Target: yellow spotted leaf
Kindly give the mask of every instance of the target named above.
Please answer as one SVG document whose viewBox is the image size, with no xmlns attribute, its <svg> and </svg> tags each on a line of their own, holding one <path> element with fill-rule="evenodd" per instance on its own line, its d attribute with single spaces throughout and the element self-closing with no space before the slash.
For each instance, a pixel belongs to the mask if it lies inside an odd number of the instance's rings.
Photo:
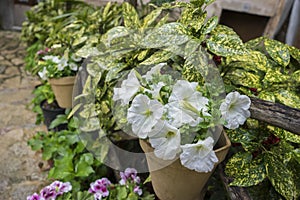
<svg viewBox="0 0 300 200">
<path fill-rule="evenodd" d="M 288 48 L 282 43 L 278 41 L 270 39 L 267 39 L 264 41 L 265 47 L 267 51 L 274 61 L 275 61 L 279 64 L 285 67 L 286 66 L 289 64 L 290 60 L 290 54 Z"/>
</svg>

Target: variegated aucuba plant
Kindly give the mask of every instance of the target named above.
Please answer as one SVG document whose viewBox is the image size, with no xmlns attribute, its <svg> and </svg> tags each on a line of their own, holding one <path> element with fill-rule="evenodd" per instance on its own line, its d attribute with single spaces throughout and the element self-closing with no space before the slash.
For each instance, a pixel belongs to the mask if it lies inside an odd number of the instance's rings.
<svg viewBox="0 0 300 200">
<path fill-rule="evenodd" d="M 207 20 L 206 6 L 213 2 L 212 0 L 194 0 L 189 3 L 179 2 L 168 4 L 164 4 L 160 7 L 154 7 L 152 12 L 144 17 L 139 16 L 138 12 L 129 4 L 123 3 L 123 15 L 124 25 L 112 29 L 102 36 L 101 41 L 97 48 L 83 50 L 79 54 L 86 57 L 91 56 L 91 62 L 87 64 L 87 71 L 90 76 L 87 80 L 86 85 L 80 98 L 89 97 L 92 92 L 96 97 L 96 105 L 84 105 L 82 113 L 91 113 L 89 109 L 94 106 L 96 113 L 93 119 L 99 119 L 99 124 L 93 120 L 86 124 L 85 130 L 95 130 L 100 126 L 102 130 L 99 137 L 110 134 L 118 130 L 112 114 L 112 105 L 113 89 L 118 79 L 123 76 L 125 72 L 139 65 L 154 65 L 159 63 L 166 62 L 182 73 L 186 80 L 199 82 L 203 81 L 202 73 L 184 62 L 184 58 L 175 53 L 179 46 L 184 46 L 187 54 L 193 53 L 193 49 L 199 48 L 208 53 L 209 57 L 214 60 L 225 85 L 226 92 L 238 91 L 249 96 L 280 103 L 296 108 L 300 108 L 300 50 L 296 48 L 266 37 L 261 37 L 244 43 L 236 33 L 229 27 L 218 24 L 218 20 L 215 16 Z M 225 170 L 228 176 L 233 177 L 232 186 L 251 187 L 251 186 L 260 187 L 268 185 L 264 198 L 274 198 L 296 199 L 300 194 L 300 137 L 292 133 L 249 118 L 245 125 L 234 131 L 227 131 L 234 146 L 234 154 L 229 158 Z M 170 22 L 169 11 L 175 8 L 183 9 L 177 21 Z M 148 43 L 141 45 L 137 42 L 148 36 Z M 102 151 L 104 156 L 108 151 Z M 78 104 L 77 108 L 83 105 Z"/>
</svg>

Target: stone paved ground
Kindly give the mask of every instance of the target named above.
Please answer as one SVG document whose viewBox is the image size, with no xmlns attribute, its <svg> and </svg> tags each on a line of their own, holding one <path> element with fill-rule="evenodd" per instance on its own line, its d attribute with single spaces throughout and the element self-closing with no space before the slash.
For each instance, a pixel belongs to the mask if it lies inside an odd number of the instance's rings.
<svg viewBox="0 0 300 200">
<path fill-rule="evenodd" d="M 23 59 L 25 54 L 25 46 L 19 41 L 20 32 L 0 31 L 0 199 L 11 200 L 24 200 L 29 195 L 39 190 L 45 183 L 47 174 L 38 167 L 40 162 L 43 162 L 40 154 L 33 151 L 27 145 L 27 140 L 33 136 L 37 130 L 45 130 L 45 126 L 35 126 L 35 115 L 30 109 L 28 105 L 32 97 L 31 93 L 34 87 L 39 81 L 27 75 L 24 71 L 24 63 Z"/>
</svg>

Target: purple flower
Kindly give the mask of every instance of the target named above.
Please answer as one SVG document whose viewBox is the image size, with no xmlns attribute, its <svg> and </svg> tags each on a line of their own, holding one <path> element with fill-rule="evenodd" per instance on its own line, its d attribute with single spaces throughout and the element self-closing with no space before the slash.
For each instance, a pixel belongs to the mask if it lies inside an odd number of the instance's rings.
<svg viewBox="0 0 300 200">
<path fill-rule="evenodd" d="M 140 182 L 140 177 L 137 176 L 137 170 L 133 168 L 129 168 L 125 169 L 125 172 L 120 172 L 121 181 L 120 179 L 119 183 L 122 185 L 125 185 L 127 180 L 133 180 L 134 182 L 139 184 Z"/>
<path fill-rule="evenodd" d="M 138 194 L 140 197 L 142 194 L 142 190 L 139 186 L 135 186 L 134 188 L 134 192 Z"/>
<path fill-rule="evenodd" d="M 42 189 L 40 193 L 41 197 L 45 199 L 46 200 L 55 200 L 57 196 L 57 191 L 56 193 L 55 187 L 47 186 L 46 187 Z"/>
<path fill-rule="evenodd" d="M 44 198 L 39 196 L 37 193 L 35 193 L 32 195 L 27 197 L 27 200 L 44 200 Z"/>
<path fill-rule="evenodd" d="M 103 179 L 99 179 L 94 182 L 90 184 L 89 192 L 93 194 L 94 194 L 94 196 L 95 200 L 103 199 L 101 198 L 103 197 L 107 197 L 109 194 L 109 192 L 107 188 L 107 187 L 112 184 L 111 183 L 107 178 L 101 178 Z"/>
<path fill-rule="evenodd" d="M 64 193 L 68 192 L 72 190 L 72 185 L 68 182 L 63 183 L 63 182 L 58 181 L 54 181 L 50 186 L 51 187 L 53 187 L 57 193 L 57 195 L 60 195 Z"/>
</svg>

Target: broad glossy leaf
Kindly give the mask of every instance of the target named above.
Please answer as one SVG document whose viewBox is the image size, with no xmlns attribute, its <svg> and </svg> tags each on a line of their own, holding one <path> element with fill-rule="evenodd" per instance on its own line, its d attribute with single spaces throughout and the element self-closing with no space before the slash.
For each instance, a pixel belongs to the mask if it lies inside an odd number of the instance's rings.
<svg viewBox="0 0 300 200">
<path fill-rule="evenodd" d="M 279 70 L 275 69 L 268 69 L 263 81 L 265 83 L 280 83 L 288 81 L 290 78 L 290 76 L 285 75 L 280 72 Z"/>
<path fill-rule="evenodd" d="M 300 49 L 298 49 L 292 46 L 288 46 L 287 44 L 287 47 L 291 56 L 298 61 L 299 64 L 300 62 Z"/>
<path fill-rule="evenodd" d="M 260 88 L 261 86 L 260 80 L 260 76 L 257 75 L 240 69 L 236 69 L 226 74 L 226 78 L 227 78 L 232 81 L 235 85 L 241 85 L 250 88 Z"/>
<path fill-rule="evenodd" d="M 270 39 L 267 39 L 264 41 L 265 47 L 267 51 L 274 61 L 275 61 L 279 64 L 285 67 L 286 66 L 289 64 L 290 60 L 290 54 L 288 48 L 282 43 L 278 41 Z"/>
<path fill-rule="evenodd" d="M 269 65 L 267 57 L 265 55 L 258 51 L 249 51 L 249 53 L 241 55 L 236 55 L 230 56 L 226 58 L 226 63 L 236 62 L 238 61 L 242 61 L 240 64 L 240 68 L 243 68 L 244 64 L 248 66 L 252 66 L 252 70 L 256 71 L 257 69 L 266 72 L 269 67 Z M 248 69 L 250 69 L 249 67 Z"/>
<path fill-rule="evenodd" d="M 165 62 L 171 58 L 172 54 L 173 53 L 169 53 L 171 52 L 160 50 L 162 51 L 158 51 L 151 55 L 151 56 L 141 63 L 139 64 L 144 65 L 151 65 L 158 64 L 162 62 Z"/>
<path fill-rule="evenodd" d="M 205 34 L 204 35 L 208 34 L 217 26 L 218 22 L 218 17 L 216 16 L 212 17 L 205 23 L 206 24 L 202 27 L 201 31 L 201 34 Z"/>
<path fill-rule="evenodd" d="M 123 11 L 124 25 L 129 28 L 136 29 L 140 27 L 140 22 L 138 14 L 135 8 L 130 4 L 126 2 L 125 1 L 122 5 Z"/>
<path fill-rule="evenodd" d="M 268 129 L 274 132 L 275 132 L 276 135 L 282 139 L 293 143 L 297 143 L 300 144 L 300 136 L 290 132 L 283 129 L 272 126 L 268 126 Z"/>
<path fill-rule="evenodd" d="M 285 90 L 280 90 L 275 92 L 276 99 L 283 104 L 291 107 L 300 109 L 300 96 L 291 91 Z"/>
<path fill-rule="evenodd" d="M 236 54 L 242 55 L 248 53 L 248 51 L 245 47 L 241 39 L 240 38 L 233 29 L 223 25 L 216 25 L 218 26 L 211 31 L 211 36 L 210 38 L 206 40 L 208 49 L 212 52 L 218 55 L 228 57 L 226 56 L 234 55 L 238 55 Z"/>
<path fill-rule="evenodd" d="M 235 143 L 241 143 L 243 147 L 245 150 L 250 152 L 256 150 L 256 149 L 260 144 L 254 139 L 257 139 L 256 134 L 255 134 L 250 130 L 246 130 L 239 128 L 240 129 L 232 130 L 228 130 L 228 135 L 231 141 Z"/>
<path fill-rule="evenodd" d="M 259 92 L 258 97 L 263 100 L 274 102 L 276 101 L 276 100 L 275 96 L 273 92 L 264 91 L 260 91 L 262 92 Z"/>
<path fill-rule="evenodd" d="M 263 44 L 263 41 L 266 39 L 263 37 L 260 37 L 253 39 L 246 42 L 245 45 L 246 47 L 254 50 L 255 49 L 259 46 Z"/>
<path fill-rule="evenodd" d="M 146 16 L 143 20 L 143 26 L 141 27 L 145 28 L 149 27 L 151 25 L 157 20 L 160 15 L 162 11 L 162 9 L 160 8 L 158 8 L 154 10 Z"/>
<path fill-rule="evenodd" d="M 251 155 L 252 154 L 245 153 L 241 153 L 241 152 L 236 154 L 230 159 L 226 165 L 226 173 L 230 176 L 234 177 L 234 181 L 230 184 L 230 186 L 234 186 L 247 187 L 259 184 L 260 183 L 266 178 L 266 174 L 264 166 L 262 159 L 257 158 L 252 160 Z"/>
<path fill-rule="evenodd" d="M 161 26 L 161 27 L 153 29 L 148 35 L 146 35 L 141 44 L 147 48 L 161 48 L 171 46 L 178 46 L 185 43 L 189 40 L 189 36 L 185 34 L 187 33 L 185 29 L 181 24 L 177 23 L 173 22 L 175 23 L 169 23 Z"/>
<path fill-rule="evenodd" d="M 289 170 L 285 164 L 284 164 L 281 156 L 272 153 L 267 153 L 265 156 L 266 169 L 268 177 L 276 191 L 278 192 L 287 199 L 295 199 L 297 194 L 296 193 L 296 186 L 294 182 L 293 175 L 292 171 Z"/>
</svg>

